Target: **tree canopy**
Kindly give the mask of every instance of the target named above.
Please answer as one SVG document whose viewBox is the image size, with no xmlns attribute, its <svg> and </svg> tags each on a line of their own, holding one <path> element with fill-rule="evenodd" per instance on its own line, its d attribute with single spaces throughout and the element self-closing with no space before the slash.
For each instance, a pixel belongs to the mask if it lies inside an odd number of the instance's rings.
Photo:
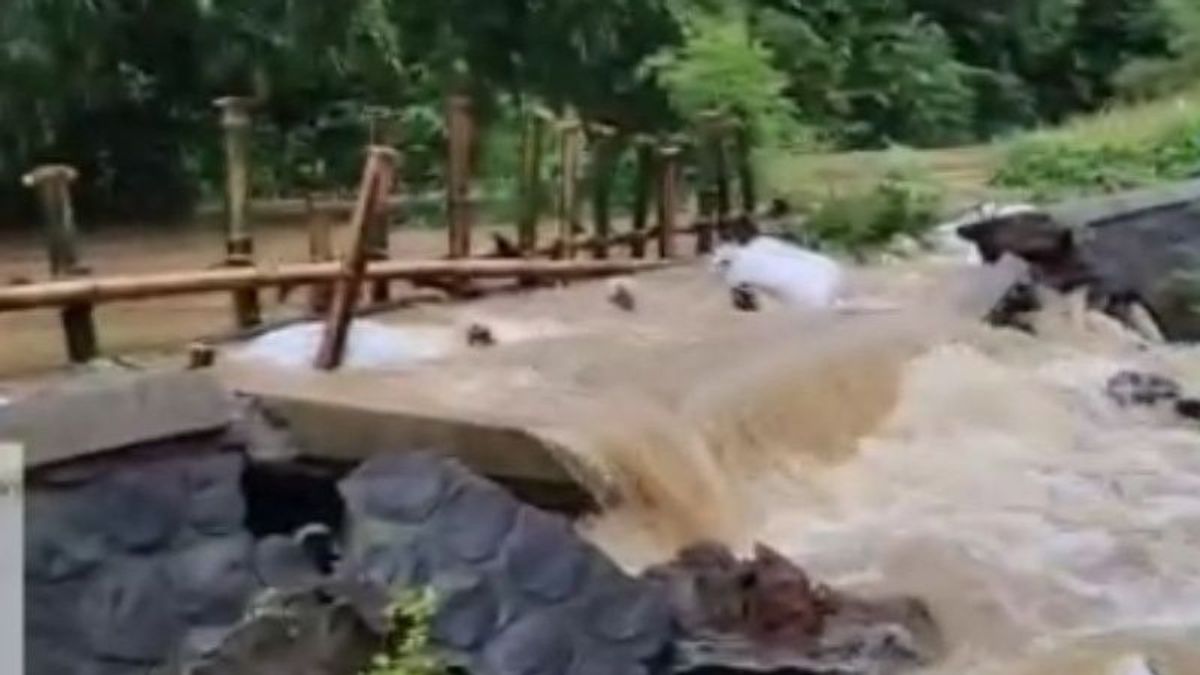
<svg viewBox="0 0 1200 675">
<path fill-rule="evenodd" d="M 0 216 L 25 202 L 17 178 L 38 161 L 67 161 L 81 167 L 81 208 L 116 217 L 158 217 L 183 214 L 219 177 L 219 146 L 213 99 L 236 93 L 256 100 L 256 143 L 263 161 L 257 181 L 283 191 L 352 180 L 371 118 L 403 138 L 413 181 L 440 171 L 442 97 L 451 89 L 471 92 L 483 123 L 512 118 L 505 110 L 532 101 L 636 131 L 669 131 L 687 123 L 700 107 L 726 104 L 775 137 L 814 139 L 834 148 L 878 147 L 893 143 L 927 146 L 969 142 L 1100 106 L 1146 71 L 1196 74 L 1184 55 L 1196 55 L 1200 28 L 1179 29 L 1179 17 L 1195 17 L 1195 3 L 1183 0 L 732 0 L 53 0 L 10 0 L 0 4 Z"/>
</svg>

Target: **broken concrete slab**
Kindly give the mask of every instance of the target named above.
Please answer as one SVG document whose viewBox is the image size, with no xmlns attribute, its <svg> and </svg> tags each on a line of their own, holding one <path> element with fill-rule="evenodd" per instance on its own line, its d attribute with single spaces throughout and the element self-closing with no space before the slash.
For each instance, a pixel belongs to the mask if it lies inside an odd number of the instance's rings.
<svg viewBox="0 0 1200 675">
<path fill-rule="evenodd" d="M 213 379 L 206 374 L 193 372 L 148 372 L 144 373 L 106 373 L 68 382 L 35 392 L 0 408 L 0 440 L 20 443 L 26 447 L 26 468 L 33 468 L 144 443 L 222 429 L 232 422 L 235 410 L 232 397 Z"/>
</svg>

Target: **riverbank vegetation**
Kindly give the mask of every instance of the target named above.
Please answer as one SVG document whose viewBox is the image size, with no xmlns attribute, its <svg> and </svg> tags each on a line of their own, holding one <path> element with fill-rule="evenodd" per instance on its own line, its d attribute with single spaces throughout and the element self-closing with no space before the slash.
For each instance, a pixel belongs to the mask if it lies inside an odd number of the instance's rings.
<svg viewBox="0 0 1200 675">
<path fill-rule="evenodd" d="M 440 184 L 444 152 L 443 101 L 450 91 L 471 93 L 482 128 L 477 164 L 484 183 L 502 193 L 512 187 L 522 111 L 535 104 L 617 126 L 625 133 L 669 134 L 687 129 L 704 109 L 719 108 L 745 119 L 754 131 L 764 167 L 776 156 L 798 157 L 905 146 L 922 149 L 967 145 L 992 148 L 989 158 L 1002 156 L 995 184 L 1040 193 L 1174 177 L 1188 172 L 1194 151 L 1187 120 L 1143 133 L 1145 119 L 1191 118 L 1171 101 L 1149 105 L 1122 139 L 1144 133 L 1150 148 L 1130 152 L 1086 132 L 1040 132 L 1009 146 L 1007 139 L 1031 129 L 1053 127 L 1129 100 L 1157 99 L 1196 79 L 1200 50 L 1200 12 L 1190 0 L 987 0 L 966 5 L 956 0 L 736 0 L 618 0 L 482 3 L 465 0 L 311 0 L 18 0 L 0 5 L 0 221 L 31 207 L 18 177 L 37 162 L 66 161 L 80 167 L 79 206 L 91 219 L 169 219 L 186 217 L 198 202 L 219 194 L 221 145 L 213 99 L 230 94 L 255 98 L 254 187 L 259 195 L 287 195 L 354 184 L 363 146 L 372 135 L 405 147 L 405 179 L 415 188 Z M 1100 116 L 1119 126 L 1125 112 Z"/>
</svg>

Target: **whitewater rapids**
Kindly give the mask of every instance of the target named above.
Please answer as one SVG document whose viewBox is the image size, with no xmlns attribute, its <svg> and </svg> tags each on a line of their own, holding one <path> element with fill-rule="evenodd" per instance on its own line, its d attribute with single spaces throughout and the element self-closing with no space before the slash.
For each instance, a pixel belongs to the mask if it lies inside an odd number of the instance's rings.
<svg viewBox="0 0 1200 675">
<path fill-rule="evenodd" d="M 609 425 L 594 424 L 588 453 L 620 478 L 630 499 L 589 525 L 589 535 L 633 568 L 662 558 L 682 541 L 705 535 L 741 548 L 762 541 L 792 556 L 821 580 L 869 594 L 909 593 L 928 601 L 945 630 L 953 652 L 931 673 L 1119 675 L 1200 673 L 1200 427 L 1167 411 L 1121 409 L 1104 394 L 1108 378 L 1127 368 L 1175 376 L 1189 392 L 1200 394 L 1200 350 L 1149 344 L 1099 316 L 1072 317 L 1065 302 L 1041 318 L 1039 338 L 984 327 L 938 326 L 938 319 L 880 322 L 863 331 L 843 331 L 824 341 L 766 331 L 729 359 L 728 345 L 713 347 L 709 370 L 669 403 L 644 396 L 606 401 Z"/>
</svg>

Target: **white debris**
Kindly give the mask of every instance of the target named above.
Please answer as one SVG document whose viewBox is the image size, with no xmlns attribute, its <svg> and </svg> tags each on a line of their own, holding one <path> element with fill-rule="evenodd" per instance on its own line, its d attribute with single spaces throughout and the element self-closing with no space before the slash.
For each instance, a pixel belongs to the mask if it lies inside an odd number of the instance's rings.
<svg viewBox="0 0 1200 675">
<path fill-rule="evenodd" d="M 743 246 L 723 245 L 715 252 L 713 265 L 730 288 L 747 287 L 759 291 L 793 307 L 812 309 L 825 309 L 834 304 L 843 287 L 845 275 L 841 265 L 831 258 L 772 237 L 760 236 Z"/>
<path fill-rule="evenodd" d="M 454 331 L 450 328 L 390 326 L 362 319 L 353 321 L 350 328 L 343 367 L 350 369 L 370 369 L 399 368 L 442 357 L 449 353 L 456 347 Z M 284 368 L 299 369 L 311 368 L 323 336 L 324 325 L 320 323 L 306 323 L 283 328 L 260 336 L 232 355 L 235 359 L 258 362 Z"/>
</svg>

